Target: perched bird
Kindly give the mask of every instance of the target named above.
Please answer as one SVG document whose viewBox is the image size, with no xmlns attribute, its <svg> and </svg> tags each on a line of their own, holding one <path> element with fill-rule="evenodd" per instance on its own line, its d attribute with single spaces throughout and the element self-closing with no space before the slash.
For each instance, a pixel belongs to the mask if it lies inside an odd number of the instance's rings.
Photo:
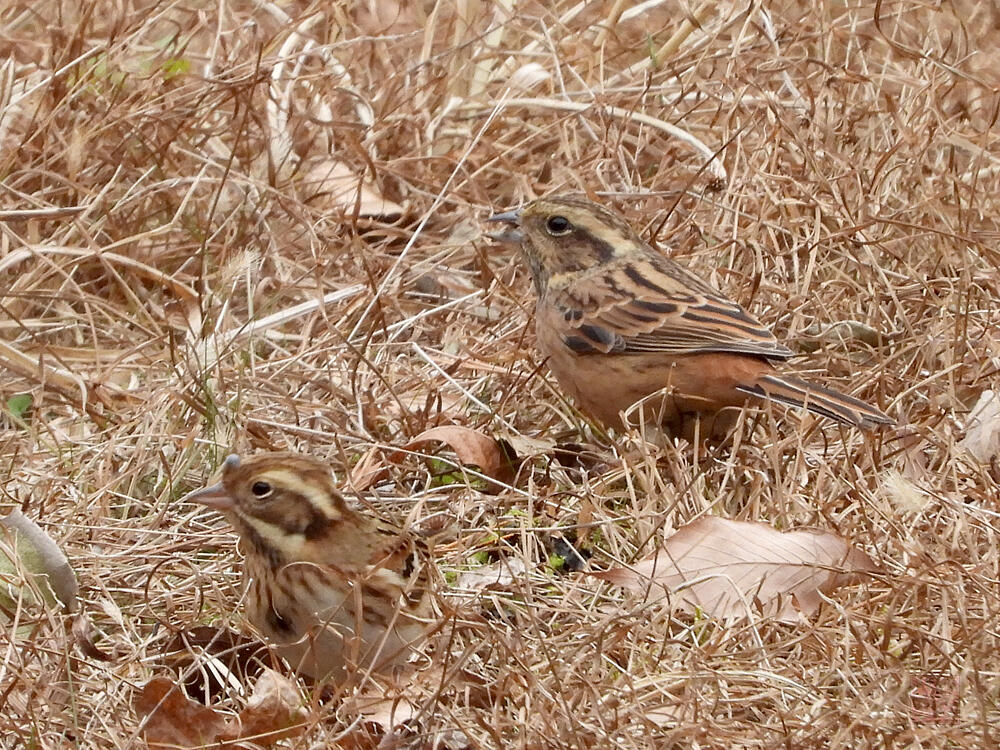
<svg viewBox="0 0 1000 750">
<path fill-rule="evenodd" d="M 350 669 L 387 670 L 404 660 L 429 632 L 432 616 L 429 556 L 425 546 L 416 538 L 349 507 L 335 486 L 329 467 L 312 457 L 289 453 L 265 453 L 243 460 L 232 454 L 223 463 L 220 482 L 188 494 L 185 498 L 222 512 L 239 533 L 245 558 L 246 608 L 249 621 L 299 673 L 318 680 L 342 678 Z"/>
<path fill-rule="evenodd" d="M 496 240 L 521 246 L 538 295 L 535 317 L 537 345 L 560 385 L 575 398 L 579 406 L 606 426 L 620 424 L 619 414 L 629 406 L 658 392 L 663 395 L 643 405 L 647 422 L 657 422 L 671 433 L 691 436 L 695 417 L 708 418 L 715 423 L 701 433 L 719 435 L 735 423 L 735 410 L 725 407 L 739 407 L 752 398 L 769 399 L 799 407 L 846 424 L 866 428 L 894 421 L 867 403 L 822 386 L 777 372 L 773 363 L 794 356 L 767 328 L 736 303 L 644 242 L 621 216 L 586 199 L 560 196 L 534 200 L 520 209 L 493 215 L 488 221 L 508 224 L 506 231 L 490 235 Z"/>
</svg>

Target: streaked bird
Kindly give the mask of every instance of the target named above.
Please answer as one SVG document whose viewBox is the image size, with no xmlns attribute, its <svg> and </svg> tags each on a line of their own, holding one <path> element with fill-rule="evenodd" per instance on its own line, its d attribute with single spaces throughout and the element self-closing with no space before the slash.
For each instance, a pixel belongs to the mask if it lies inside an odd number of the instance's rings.
<svg viewBox="0 0 1000 750">
<path fill-rule="evenodd" d="M 643 241 L 621 216 L 591 201 L 575 197 L 558 196 L 534 200 L 520 209 L 493 215 L 488 221 L 506 224 L 506 231 L 490 235 L 498 241 L 520 245 L 538 293 L 535 320 L 537 346 L 562 388 L 588 413 L 606 426 L 621 425 L 619 414 L 640 400 L 662 393 L 644 404 L 645 421 L 658 423 L 670 433 L 691 436 L 694 419 L 709 417 L 712 422 L 701 434 L 720 434 L 735 422 L 735 410 L 749 400 L 768 399 L 808 410 L 841 423 L 866 429 L 894 422 L 888 415 L 858 399 L 778 371 L 775 364 L 793 357 L 793 352 L 777 341 L 772 332 L 738 304 Z"/>
<path fill-rule="evenodd" d="M 263 453 L 244 460 L 233 454 L 224 461 L 219 482 L 188 494 L 184 499 L 221 511 L 238 531 L 245 558 L 246 614 L 249 621 L 299 673 L 318 680 L 339 679 L 352 670 L 386 671 L 405 660 L 427 634 L 433 620 L 428 549 L 416 537 L 348 506 L 336 487 L 329 466 L 311 457 L 291 453 Z"/>
</svg>

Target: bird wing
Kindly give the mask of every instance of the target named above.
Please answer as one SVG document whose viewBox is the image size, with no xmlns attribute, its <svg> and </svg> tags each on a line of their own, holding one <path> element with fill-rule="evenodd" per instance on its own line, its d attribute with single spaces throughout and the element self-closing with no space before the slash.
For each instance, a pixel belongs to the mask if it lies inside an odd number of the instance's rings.
<svg viewBox="0 0 1000 750">
<path fill-rule="evenodd" d="M 420 601 L 428 590 L 432 588 L 432 566 L 430 562 L 431 555 L 425 540 L 417 535 L 401 532 L 394 527 L 378 520 L 374 526 L 379 540 L 373 552 L 365 574 L 368 580 L 378 579 L 394 581 L 401 594 L 413 603 Z"/>
<path fill-rule="evenodd" d="M 576 353 L 643 353 L 662 352 L 676 354 L 715 352 L 741 353 L 777 359 L 788 359 L 794 353 L 777 341 L 771 331 L 737 304 L 694 275 L 665 258 L 644 257 L 570 278 L 563 285 L 550 284 L 546 302 L 554 306 L 556 314 L 548 317 L 559 322 L 563 342 Z"/>
</svg>

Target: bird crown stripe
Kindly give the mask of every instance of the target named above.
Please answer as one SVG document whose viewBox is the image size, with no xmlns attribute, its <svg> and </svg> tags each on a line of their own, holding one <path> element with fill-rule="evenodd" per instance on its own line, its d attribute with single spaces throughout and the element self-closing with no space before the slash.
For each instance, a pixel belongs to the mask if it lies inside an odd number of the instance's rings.
<svg viewBox="0 0 1000 750">
<path fill-rule="evenodd" d="M 607 223 L 599 221 L 595 221 L 588 217 L 582 221 L 578 219 L 573 222 L 595 239 L 613 249 L 636 245 L 635 239 L 630 228 L 626 227 L 612 226 Z"/>
</svg>

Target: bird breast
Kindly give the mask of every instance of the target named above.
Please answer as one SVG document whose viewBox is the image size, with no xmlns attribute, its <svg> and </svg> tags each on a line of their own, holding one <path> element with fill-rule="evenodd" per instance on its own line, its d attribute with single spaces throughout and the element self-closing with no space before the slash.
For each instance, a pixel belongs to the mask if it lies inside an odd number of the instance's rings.
<svg viewBox="0 0 1000 750">
<path fill-rule="evenodd" d="M 410 646 L 420 640 L 425 627 L 403 595 L 399 583 L 384 580 L 386 571 L 375 571 L 370 580 L 365 577 L 349 576 L 330 566 L 294 561 L 273 569 L 248 565 L 248 620 L 270 641 L 297 672 L 319 680 L 340 677 L 349 666 L 382 668 L 404 660 L 410 654 Z"/>
</svg>

